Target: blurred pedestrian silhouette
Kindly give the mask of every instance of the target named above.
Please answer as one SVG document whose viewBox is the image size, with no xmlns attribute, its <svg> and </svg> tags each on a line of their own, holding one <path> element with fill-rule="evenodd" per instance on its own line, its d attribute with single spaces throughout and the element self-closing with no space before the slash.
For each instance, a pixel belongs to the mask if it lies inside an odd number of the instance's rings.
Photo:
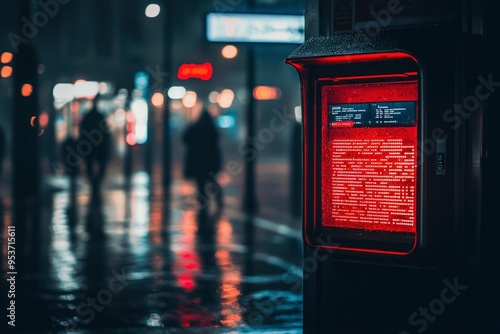
<svg viewBox="0 0 500 334">
<path fill-rule="evenodd" d="M 186 153 L 184 165 L 184 176 L 195 181 L 197 188 L 197 200 L 201 214 L 207 214 L 212 200 L 216 201 L 218 214 L 222 211 L 223 202 L 222 197 L 222 190 L 217 180 L 217 173 L 221 170 L 222 158 L 219 146 L 219 136 L 212 117 L 207 110 L 204 109 L 197 120 L 186 129 L 183 135 L 183 141 L 186 146 Z"/>
<path fill-rule="evenodd" d="M 80 125 L 79 151 L 86 164 L 86 172 L 92 187 L 94 197 L 99 195 L 99 191 L 105 175 L 110 152 L 110 138 L 109 129 L 106 118 L 98 110 L 98 98 L 95 98 L 92 109 L 84 116 Z"/>
</svg>

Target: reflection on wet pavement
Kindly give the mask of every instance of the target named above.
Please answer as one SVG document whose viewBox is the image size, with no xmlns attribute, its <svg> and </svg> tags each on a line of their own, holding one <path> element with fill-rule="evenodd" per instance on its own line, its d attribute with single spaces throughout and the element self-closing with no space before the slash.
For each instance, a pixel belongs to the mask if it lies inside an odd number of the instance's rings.
<svg viewBox="0 0 500 334">
<path fill-rule="evenodd" d="M 283 226 L 257 218 L 250 219 L 227 208 L 221 216 L 199 216 L 194 207 L 194 187 L 185 181 L 173 185 L 171 198 L 165 198 L 162 187 L 151 182 L 146 174 L 137 173 L 129 190 L 113 187 L 104 188 L 101 196 L 90 196 L 85 187 L 73 196 L 66 191 L 55 192 L 49 202 L 50 219 L 42 229 L 46 231 L 39 252 L 39 266 L 27 278 L 26 290 L 18 300 L 29 305 L 27 311 L 32 315 L 29 323 L 25 323 L 26 331 L 38 332 L 113 333 L 119 329 L 132 333 L 249 333 L 253 332 L 274 333 L 300 333 L 302 325 L 302 299 L 300 287 L 302 246 L 299 233 Z M 8 225 L 10 217 L 4 214 L 4 225 Z"/>
</svg>

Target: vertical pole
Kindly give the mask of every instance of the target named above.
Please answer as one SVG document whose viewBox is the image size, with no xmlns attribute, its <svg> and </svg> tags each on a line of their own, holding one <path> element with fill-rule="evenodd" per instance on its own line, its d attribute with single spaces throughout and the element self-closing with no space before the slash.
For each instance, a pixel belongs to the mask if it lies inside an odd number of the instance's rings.
<svg viewBox="0 0 500 334">
<path fill-rule="evenodd" d="M 39 242 L 42 237 L 42 233 L 39 225 L 40 172 L 38 136 L 39 132 L 38 119 L 39 114 L 38 103 L 37 61 L 33 41 L 14 47 L 13 72 L 13 110 L 12 127 L 13 131 L 12 142 L 12 176 L 13 224 L 15 228 L 15 264 L 8 267 L 8 272 L 16 273 L 16 298 L 26 300 L 27 283 L 26 278 L 30 273 L 38 270 L 39 260 Z M 22 36 L 22 24 L 21 17 L 32 18 L 32 1 L 28 0 L 16 1 L 19 26 L 18 36 Z M 26 303 L 16 303 L 16 324 L 21 328 L 30 322 Z"/>
<path fill-rule="evenodd" d="M 255 136 L 255 112 L 254 108 L 255 102 L 253 96 L 253 89 L 255 86 L 255 51 L 252 45 L 250 44 L 247 51 L 247 89 L 249 93 L 249 98 L 247 106 L 246 118 L 247 132 L 247 138 L 245 154 L 245 171 L 244 194 L 244 199 L 243 208 L 246 213 L 252 214 L 257 211 L 257 204 L 255 188 L 255 163 L 257 151 L 253 139 Z"/>
<path fill-rule="evenodd" d="M 308 277 L 308 279 L 303 281 L 302 285 L 303 307 L 303 333 L 307 334 L 314 333 L 319 333 L 320 328 L 319 324 L 321 319 L 319 315 L 321 310 L 319 302 L 321 300 L 319 292 L 321 287 L 321 280 L 318 279 L 322 276 L 317 272 L 322 270 L 325 263 L 319 261 L 317 270 L 311 273 L 307 271 L 303 268 L 304 277 Z M 331 8 L 333 8 L 333 0 L 309 0 L 305 2 L 305 36 L 306 40 L 314 36 L 322 36 L 329 35 L 331 32 L 330 20 L 326 17 L 331 15 Z M 303 240 L 303 263 L 309 258 L 314 258 L 314 251 L 307 246 L 305 240 Z M 307 155 L 301 141 L 302 159 L 302 163 Z M 306 176 L 301 167 L 301 186 Z M 303 118 L 305 110 L 302 110 Z M 300 198 L 304 198 L 303 193 Z M 302 128 L 304 123 L 300 125 Z"/>
<path fill-rule="evenodd" d="M 29 227 L 38 228 L 36 221 L 38 217 L 37 207 L 40 187 L 40 175 L 38 140 L 38 113 L 38 92 L 36 52 L 31 41 L 25 44 L 20 44 L 14 54 L 13 68 L 14 72 L 13 135 L 12 153 L 13 165 L 13 175 L 12 192 L 14 208 L 13 214 L 14 222 L 16 226 L 20 249 L 26 253 L 26 246 L 36 247 L 27 240 L 28 235 L 39 236 L 33 231 L 29 231 Z M 19 23 L 22 17 L 31 17 L 31 0 L 22 0 L 17 3 L 19 7 Z M 23 256 L 19 253 L 21 261 Z"/>
<path fill-rule="evenodd" d="M 300 217 L 302 212 L 302 173 L 303 167 L 302 161 L 303 157 L 302 150 L 302 125 L 299 121 L 294 121 L 293 124 L 291 136 L 290 162 L 290 182 L 291 186 L 290 197 L 290 212 L 293 217 Z"/>
<path fill-rule="evenodd" d="M 246 114 L 247 135 L 247 139 L 245 155 L 245 169 L 244 192 L 243 210 L 247 213 L 252 214 L 257 211 L 257 204 L 255 188 L 255 163 L 257 151 L 254 144 L 253 140 L 255 133 L 255 101 L 253 97 L 253 90 L 255 86 L 255 51 L 253 45 L 249 43 L 247 50 L 246 68 L 247 72 L 247 90 L 249 93 L 249 97 Z M 255 0 L 247 0 L 247 4 L 249 9 L 253 8 L 255 4 Z"/>
<path fill-rule="evenodd" d="M 500 298 L 500 290 L 488 288 L 499 279 L 495 271 L 500 251 L 498 247 L 494 247 L 498 242 L 498 236 L 500 232 L 498 221 L 495 217 L 498 213 L 498 181 L 498 167 L 497 163 L 499 154 L 497 127 L 500 121 L 498 110 L 500 110 L 500 92 L 496 91 L 485 101 L 484 126 L 484 145 L 482 159 L 483 172 L 482 177 L 482 215 L 483 219 L 481 229 L 481 275 L 484 289 L 482 302 L 490 298 Z M 496 37 L 500 32 L 496 8 L 497 2 L 493 0 L 483 0 L 483 16 L 484 40 L 487 58 L 484 75 L 485 79 L 489 77 L 494 81 L 500 81 L 500 65 L 498 61 L 500 54 L 500 46 Z M 483 316 L 485 320 L 491 323 L 497 318 L 496 308 L 486 307 L 486 311 Z"/>
<path fill-rule="evenodd" d="M 144 171 L 148 174 L 150 182 L 152 181 L 153 161 L 153 155 L 152 151 L 154 148 L 154 124 L 152 120 L 153 116 L 154 116 L 156 107 L 153 106 L 151 102 L 151 98 L 154 93 L 151 86 L 149 86 L 148 89 L 144 89 L 144 98 L 146 99 L 148 107 L 147 116 L 148 114 L 147 127 L 147 140 L 145 144 L 144 161 Z"/>
<path fill-rule="evenodd" d="M 173 35 L 173 14 L 175 1 L 171 0 L 164 0 L 163 5 L 165 14 L 164 21 L 164 39 L 163 43 L 164 49 L 164 69 L 168 74 L 165 78 L 164 86 L 167 90 L 171 84 L 172 57 Z M 170 111 L 170 100 L 165 90 L 163 121 L 163 149 L 162 153 L 163 175 L 163 184 L 165 188 L 169 187 L 171 183 L 172 156 L 171 151 Z"/>
</svg>

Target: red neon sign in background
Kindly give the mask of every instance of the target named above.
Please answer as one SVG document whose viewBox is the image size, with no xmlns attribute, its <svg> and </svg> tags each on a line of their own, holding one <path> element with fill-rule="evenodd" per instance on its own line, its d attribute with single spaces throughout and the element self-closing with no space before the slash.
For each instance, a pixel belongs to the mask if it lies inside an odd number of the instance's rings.
<svg viewBox="0 0 500 334">
<path fill-rule="evenodd" d="M 202 80 L 207 81 L 211 79 L 213 74 L 213 68 L 211 63 L 207 62 L 202 64 L 192 64 L 194 63 L 187 64 L 183 64 L 179 67 L 178 72 L 178 76 L 177 74 L 179 80 L 185 80 L 193 78 L 201 79 Z"/>
<path fill-rule="evenodd" d="M 322 87 L 322 176 L 322 187 L 321 193 L 322 203 L 322 225 L 326 227 L 351 228 L 369 230 L 383 230 L 393 232 L 416 233 L 417 169 L 417 122 L 410 126 L 382 126 L 354 127 L 351 121 L 337 122 L 330 125 L 328 105 L 382 102 L 416 102 L 418 98 L 418 86 L 417 81 L 383 83 L 335 85 Z M 419 115 L 416 110 L 415 121 Z"/>
</svg>

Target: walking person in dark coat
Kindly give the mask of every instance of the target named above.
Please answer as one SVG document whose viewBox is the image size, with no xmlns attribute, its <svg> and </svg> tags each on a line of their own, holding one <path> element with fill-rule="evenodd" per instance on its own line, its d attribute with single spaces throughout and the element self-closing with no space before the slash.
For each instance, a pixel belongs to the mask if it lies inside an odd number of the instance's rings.
<svg viewBox="0 0 500 334">
<path fill-rule="evenodd" d="M 197 199 L 201 215 L 207 213 L 212 198 L 215 199 L 217 204 L 218 212 L 222 211 L 222 190 L 217 180 L 217 173 L 221 170 L 222 159 L 219 144 L 219 136 L 212 117 L 207 110 L 203 110 L 198 120 L 189 126 L 184 133 L 183 140 L 187 147 L 186 158 L 184 168 L 184 177 L 195 180 L 197 188 Z"/>
<path fill-rule="evenodd" d="M 93 108 L 84 116 L 80 125 L 80 131 L 79 144 L 81 148 L 85 150 L 85 154 L 81 157 L 85 159 L 87 175 L 91 184 L 94 195 L 98 195 L 98 191 L 105 176 L 107 165 L 110 154 L 110 133 L 106 118 L 97 109 L 97 98 L 94 102 Z"/>
</svg>

